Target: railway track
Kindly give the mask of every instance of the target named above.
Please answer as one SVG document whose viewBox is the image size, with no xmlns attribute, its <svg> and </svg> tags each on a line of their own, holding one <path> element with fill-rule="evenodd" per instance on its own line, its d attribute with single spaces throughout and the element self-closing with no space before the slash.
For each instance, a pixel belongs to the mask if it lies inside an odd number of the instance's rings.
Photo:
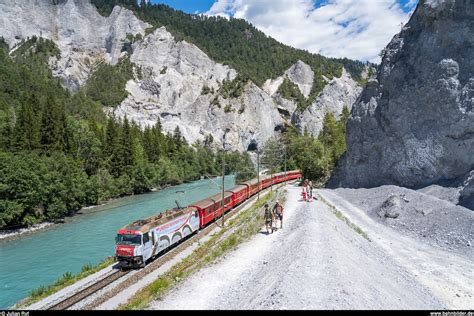
<svg viewBox="0 0 474 316">
<path fill-rule="evenodd" d="M 120 292 L 125 288 L 139 280 L 175 257 L 182 251 L 195 242 L 208 235 L 214 228 L 219 227 L 218 222 L 221 217 L 210 225 L 187 238 L 158 257 L 125 281 L 118 287 L 113 288 L 85 306 L 83 309 L 89 310 L 103 303 Z M 100 290 L 136 270 L 119 270 L 99 280 L 95 283 L 85 288 L 63 300 L 47 308 L 49 310 L 64 310 L 69 308 L 84 300 Z M 226 213 L 225 216 L 228 218 L 239 212 L 247 205 L 253 203 L 257 200 L 257 195 L 254 196 L 235 208 Z M 276 189 L 292 181 L 279 184 L 273 188 Z M 260 193 L 265 193 L 270 191 L 269 187 Z"/>
<path fill-rule="evenodd" d="M 132 270 L 124 271 L 120 270 L 113 273 L 101 279 L 97 282 L 91 285 L 69 297 L 62 301 L 48 308 L 48 310 L 64 310 L 74 305 L 100 290 L 115 281 L 130 273 Z"/>
</svg>

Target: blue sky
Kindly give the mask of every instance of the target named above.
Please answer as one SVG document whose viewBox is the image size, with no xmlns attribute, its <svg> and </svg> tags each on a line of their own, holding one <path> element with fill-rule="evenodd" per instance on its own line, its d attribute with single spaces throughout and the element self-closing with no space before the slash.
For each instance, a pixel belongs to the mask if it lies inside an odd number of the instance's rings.
<svg viewBox="0 0 474 316">
<path fill-rule="evenodd" d="M 168 5 L 176 9 L 178 9 L 188 13 L 197 13 L 195 12 L 203 13 L 208 11 L 217 0 L 152 0 L 153 3 L 163 3 Z M 412 8 L 414 6 L 410 4 L 411 0 L 397 0 L 402 7 L 405 12 L 409 12 Z M 331 1 L 328 0 L 315 0 L 315 7 L 321 7 Z"/>
<path fill-rule="evenodd" d="M 330 57 L 346 57 L 365 61 L 380 62 L 379 53 L 408 20 L 419 0 L 150 0 L 154 3 L 164 3 L 174 8 L 190 13 L 200 13 L 217 16 L 243 18 L 268 35 L 285 44 Z"/>
<path fill-rule="evenodd" d="M 203 13 L 208 11 L 211 7 L 214 4 L 215 0 L 152 0 L 153 3 L 163 3 L 168 5 L 176 9 L 178 9 L 188 13 L 197 13 L 195 12 Z"/>
</svg>

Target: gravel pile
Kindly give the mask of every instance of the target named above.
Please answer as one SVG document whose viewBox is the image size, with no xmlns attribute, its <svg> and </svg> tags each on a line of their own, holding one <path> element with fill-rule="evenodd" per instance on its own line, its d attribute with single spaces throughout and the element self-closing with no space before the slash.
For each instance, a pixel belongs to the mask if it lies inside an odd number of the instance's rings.
<svg viewBox="0 0 474 316">
<path fill-rule="evenodd" d="M 415 237 L 428 243 L 452 249 L 460 249 L 472 247 L 474 242 L 474 212 L 466 208 L 421 192 L 395 186 L 382 186 L 377 188 L 367 189 L 336 189 L 337 194 L 343 197 L 348 201 L 367 212 L 367 214 L 376 220 L 397 230 Z M 436 189 L 431 188 L 431 194 Z"/>
</svg>

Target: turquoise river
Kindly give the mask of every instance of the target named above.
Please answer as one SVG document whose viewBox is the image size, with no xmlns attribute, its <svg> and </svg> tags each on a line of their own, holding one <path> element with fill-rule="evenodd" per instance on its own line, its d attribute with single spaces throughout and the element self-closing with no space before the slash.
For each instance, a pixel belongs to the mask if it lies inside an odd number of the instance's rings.
<svg viewBox="0 0 474 316">
<path fill-rule="evenodd" d="M 95 265 L 105 258 L 114 254 L 115 235 L 119 228 L 135 220 L 156 214 L 165 210 L 176 206 L 175 199 L 184 206 L 219 192 L 220 179 L 216 179 L 217 183 L 208 180 L 201 180 L 169 188 L 156 192 L 119 199 L 67 219 L 65 224 L 54 225 L 41 231 L 35 232 L 7 241 L 0 241 L 0 309 L 5 309 L 10 307 L 19 300 L 27 296 L 31 290 L 43 285 L 51 284 L 66 272 L 78 273 L 85 264 Z M 225 188 L 233 187 L 236 179 L 230 175 L 226 180 Z"/>
</svg>

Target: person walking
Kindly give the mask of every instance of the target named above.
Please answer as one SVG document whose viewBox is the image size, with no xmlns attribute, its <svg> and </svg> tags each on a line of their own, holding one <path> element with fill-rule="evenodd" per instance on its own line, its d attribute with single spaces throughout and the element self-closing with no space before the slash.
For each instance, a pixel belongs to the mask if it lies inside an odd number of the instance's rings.
<svg viewBox="0 0 474 316">
<path fill-rule="evenodd" d="M 270 229 L 272 234 L 273 232 L 273 225 L 274 215 L 272 211 L 273 210 L 270 210 L 269 206 L 267 203 L 264 205 L 265 211 L 264 216 L 266 229 L 267 231 L 267 235 L 270 234 Z"/>
<path fill-rule="evenodd" d="M 280 203 L 278 199 L 273 209 L 275 216 L 280 222 L 280 229 L 282 229 L 283 223 L 283 215 L 284 211 L 283 207 Z"/>
<path fill-rule="evenodd" d="M 308 184 L 309 193 L 309 197 L 311 201 L 313 197 L 313 184 L 311 180 L 310 180 Z"/>
<path fill-rule="evenodd" d="M 309 182 L 310 181 L 306 182 L 305 190 L 306 192 L 307 200 L 305 201 L 310 202 L 311 202 L 310 193 L 310 189 Z"/>
<path fill-rule="evenodd" d="M 302 199 L 302 201 L 306 201 L 306 190 L 307 189 L 303 188 L 301 193 Z"/>
</svg>

